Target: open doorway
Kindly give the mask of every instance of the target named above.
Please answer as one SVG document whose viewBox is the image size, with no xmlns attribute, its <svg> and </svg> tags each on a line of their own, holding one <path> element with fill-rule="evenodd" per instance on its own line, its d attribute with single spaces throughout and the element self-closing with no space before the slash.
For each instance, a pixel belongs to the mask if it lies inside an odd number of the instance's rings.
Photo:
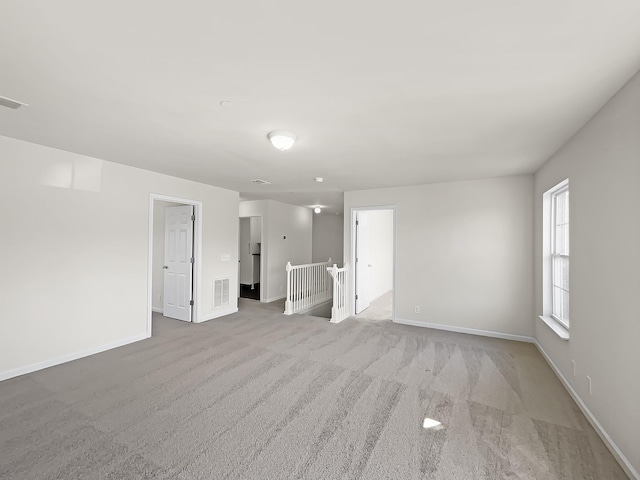
<svg viewBox="0 0 640 480">
<path fill-rule="evenodd" d="M 149 254 L 148 277 L 148 332 L 151 336 L 154 315 L 165 320 L 180 320 L 186 322 L 198 322 L 198 302 L 200 281 L 202 223 L 200 218 L 201 202 L 155 194 L 151 194 L 149 213 Z"/>
<path fill-rule="evenodd" d="M 376 207 L 374 208 L 360 208 L 352 210 L 352 256 L 354 260 L 353 291 L 353 314 L 365 319 L 394 321 L 395 313 L 395 207 Z"/>
<path fill-rule="evenodd" d="M 239 276 L 239 297 L 262 301 L 262 254 L 262 216 L 253 216 L 251 217 L 240 217 L 239 228 Z"/>
</svg>

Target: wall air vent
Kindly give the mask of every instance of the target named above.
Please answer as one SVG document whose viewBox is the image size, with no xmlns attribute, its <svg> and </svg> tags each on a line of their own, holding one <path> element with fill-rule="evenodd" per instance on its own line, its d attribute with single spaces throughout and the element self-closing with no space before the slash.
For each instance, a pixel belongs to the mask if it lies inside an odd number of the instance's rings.
<svg viewBox="0 0 640 480">
<path fill-rule="evenodd" d="M 0 106 L 8 107 L 9 108 L 13 109 L 17 109 L 21 107 L 22 106 L 29 106 L 28 104 L 15 100 L 6 97 L 0 96 Z"/>
<path fill-rule="evenodd" d="M 267 185 L 271 184 L 270 182 L 260 179 L 254 179 L 250 181 L 256 184 L 263 185 Z"/>
<path fill-rule="evenodd" d="M 214 280 L 213 308 L 218 308 L 229 305 L 229 278 L 225 278 L 223 279 L 218 279 Z"/>
</svg>

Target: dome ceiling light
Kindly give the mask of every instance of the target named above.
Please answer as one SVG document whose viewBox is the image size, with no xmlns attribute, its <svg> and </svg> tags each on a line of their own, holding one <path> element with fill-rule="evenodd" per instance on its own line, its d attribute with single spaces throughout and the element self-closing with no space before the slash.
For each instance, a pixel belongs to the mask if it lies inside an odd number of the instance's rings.
<svg viewBox="0 0 640 480">
<path fill-rule="evenodd" d="M 291 132 L 283 130 L 278 130 L 269 132 L 268 137 L 274 147 L 282 151 L 288 150 L 292 147 L 297 138 L 295 134 Z"/>
</svg>

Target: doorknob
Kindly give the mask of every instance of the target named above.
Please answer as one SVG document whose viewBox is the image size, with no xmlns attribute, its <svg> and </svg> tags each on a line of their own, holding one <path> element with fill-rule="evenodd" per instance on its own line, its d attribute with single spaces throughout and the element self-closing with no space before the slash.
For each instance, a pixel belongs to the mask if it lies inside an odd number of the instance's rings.
<svg viewBox="0 0 640 480">
<path fill-rule="evenodd" d="M 165 265 L 164 267 L 163 265 L 163 269 L 168 269 L 169 267 Z"/>
</svg>

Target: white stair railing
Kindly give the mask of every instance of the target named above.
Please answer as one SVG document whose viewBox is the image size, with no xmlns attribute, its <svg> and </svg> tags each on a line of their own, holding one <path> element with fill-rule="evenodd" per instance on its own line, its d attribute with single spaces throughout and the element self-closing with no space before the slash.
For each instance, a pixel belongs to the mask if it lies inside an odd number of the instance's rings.
<svg viewBox="0 0 640 480">
<path fill-rule="evenodd" d="M 331 317 L 331 322 L 336 323 L 345 319 L 349 316 L 348 297 L 348 282 L 347 280 L 348 264 L 345 264 L 343 268 L 338 268 L 335 263 L 332 267 L 327 268 L 333 279 L 333 303 Z"/>
<path fill-rule="evenodd" d="M 329 261 L 318 263 L 302 265 L 292 265 L 289 261 L 286 266 L 287 276 L 287 291 L 284 314 L 288 315 L 308 309 L 316 305 L 331 299 L 332 291 L 332 286 L 331 275 L 328 271 L 331 264 L 331 258 Z"/>
</svg>

